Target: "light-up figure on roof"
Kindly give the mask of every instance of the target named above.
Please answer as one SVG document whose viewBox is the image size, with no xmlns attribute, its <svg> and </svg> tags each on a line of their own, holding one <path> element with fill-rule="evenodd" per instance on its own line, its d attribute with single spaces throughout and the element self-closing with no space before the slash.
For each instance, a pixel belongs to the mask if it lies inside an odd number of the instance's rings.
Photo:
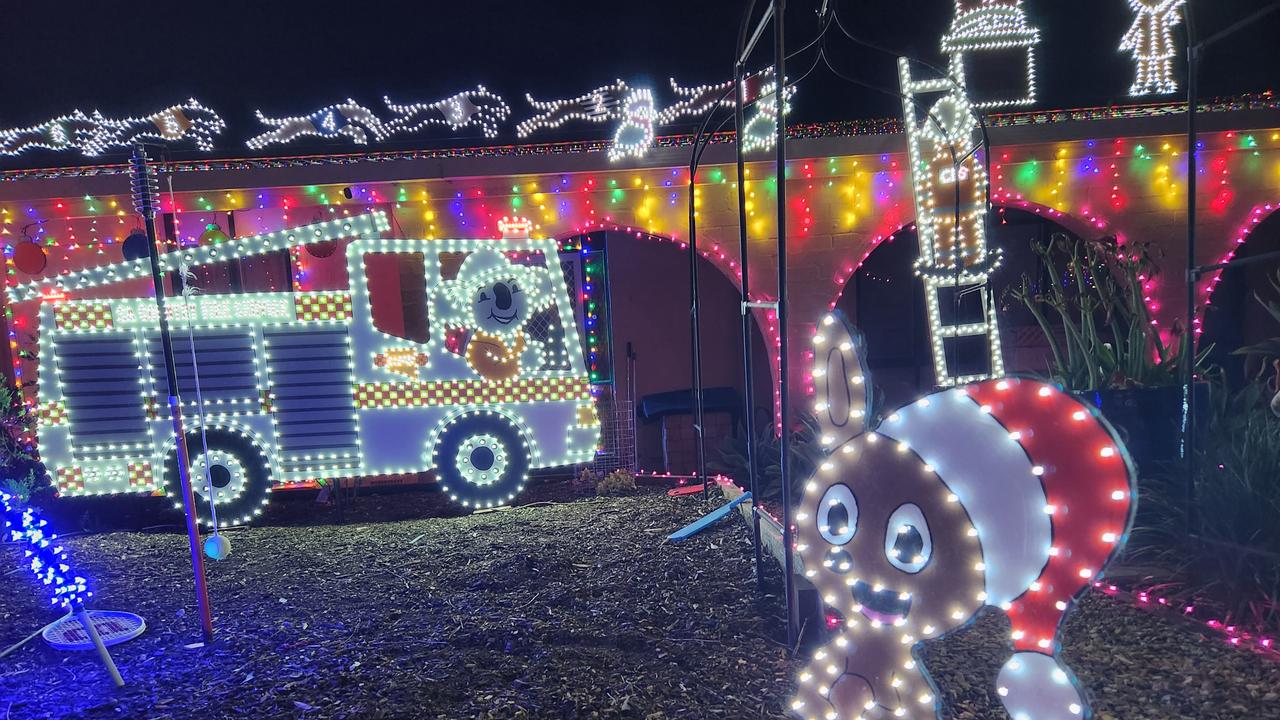
<svg viewBox="0 0 1280 720">
<path fill-rule="evenodd" d="M 1127 0 L 1136 16 L 1133 24 L 1123 37 L 1120 50 L 1132 52 L 1138 65 L 1136 79 L 1130 89 L 1130 95 L 1168 94 L 1176 92 L 1179 86 L 1173 76 L 1172 63 L 1177 52 L 1171 30 L 1182 20 L 1181 12 L 1186 0 Z"/>
</svg>

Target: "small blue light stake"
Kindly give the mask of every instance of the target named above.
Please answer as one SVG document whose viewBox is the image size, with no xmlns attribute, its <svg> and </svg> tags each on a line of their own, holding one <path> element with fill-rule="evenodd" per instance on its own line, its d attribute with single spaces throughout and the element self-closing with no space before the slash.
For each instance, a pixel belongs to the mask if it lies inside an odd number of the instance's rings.
<svg viewBox="0 0 1280 720">
<path fill-rule="evenodd" d="M 63 608 L 69 615 L 51 627 L 62 626 L 78 620 L 117 687 L 124 687 L 124 682 L 83 602 L 92 596 L 84 578 L 74 574 L 68 562 L 64 548 L 57 542 L 58 536 L 46 530 L 48 523 L 35 509 L 20 504 L 14 496 L 0 490 L 0 505 L 2 505 L 5 535 L 12 541 L 26 544 L 22 553 L 35 577 L 52 591 L 51 604 Z"/>
</svg>

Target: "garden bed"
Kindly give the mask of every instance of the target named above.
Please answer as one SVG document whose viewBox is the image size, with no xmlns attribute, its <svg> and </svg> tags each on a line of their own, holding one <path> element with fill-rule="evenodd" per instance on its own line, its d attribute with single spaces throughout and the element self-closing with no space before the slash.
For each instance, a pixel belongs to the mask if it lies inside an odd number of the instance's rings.
<svg viewBox="0 0 1280 720">
<path fill-rule="evenodd" d="M 0 662 L 0 717 L 175 718 L 202 717 L 307 718 L 779 718 L 800 662 L 787 659 L 778 594 L 756 594 L 748 534 L 736 516 L 680 545 L 663 542 L 668 533 L 701 514 L 700 500 L 648 493 L 626 498 L 586 499 L 467 516 L 372 522 L 380 512 L 399 516 L 420 497 L 392 495 L 362 497 L 348 508 L 351 525 L 279 525 L 234 531 L 232 559 L 208 567 L 219 642 L 208 648 L 186 648 L 199 640 L 184 537 L 174 534 L 117 533 L 69 538 L 71 559 L 96 587 L 96 607 L 138 611 L 150 624 L 143 637 L 112 649 L 130 686 L 116 692 L 91 654 L 56 653 L 37 642 Z M 1108 597 L 1091 596 L 1067 623 L 1064 656 L 1095 694 L 1098 718 L 1278 718 L 1279 665 Z M 959 634 L 926 647 L 925 658 L 946 692 L 950 718 L 1003 718 L 990 683 L 1004 656 L 1009 625 L 1000 613 L 990 613 Z M 0 581 L 0 646 L 15 641 L 51 619 L 27 574 L 13 572 Z M 0 547 L 0 572 L 17 566 L 16 547 Z M 770 587 L 781 579 L 770 563 Z"/>
</svg>

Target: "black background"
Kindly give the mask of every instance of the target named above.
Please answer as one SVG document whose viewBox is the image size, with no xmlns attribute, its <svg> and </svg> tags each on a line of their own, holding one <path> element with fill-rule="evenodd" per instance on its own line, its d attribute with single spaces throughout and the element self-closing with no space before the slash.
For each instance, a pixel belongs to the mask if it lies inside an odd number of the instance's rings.
<svg viewBox="0 0 1280 720">
<path fill-rule="evenodd" d="M 497 142 L 514 142 L 514 122 L 530 115 L 523 93 L 548 98 L 575 96 L 618 78 L 656 89 L 659 105 L 669 100 L 668 77 L 690 84 L 726 80 L 743 2 L 722 0 L 640 0 L 625 2 L 475 0 L 469 3 L 415 2 L 297 2 L 293 0 L 229 0 L 222 2 L 11 2 L 3 17 L 7 44 L 0 52 L 0 128 L 34 124 L 76 108 L 112 115 L 144 115 L 192 96 L 221 113 L 230 126 L 220 138 L 220 154 L 245 154 L 244 140 L 262 130 L 252 115 L 256 107 L 271 115 L 301 115 L 350 97 L 380 112 L 384 93 L 399 101 L 433 101 L 480 83 L 504 96 L 515 112 Z M 1026 0 L 1025 7 L 1032 24 L 1041 29 L 1039 108 L 1126 104 L 1135 66 L 1117 47 L 1133 18 L 1126 0 Z M 941 64 L 938 42 L 955 13 L 951 0 L 839 0 L 839 13 L 849 30 L 889 47 Z M 1204 62 L 1203 96 L 1224 96 L 1272 89 L 1280 75 L 1280 11 L 1212 49 Z M 902 109 L 895 98 L 850 85 L 820 67 L 800 85 L 793 116 L 796 122 L 899 115 Z M 898 85 L 893 58 L 854 46 L 833 30 L 828 46 L 834 62 L 845 72 L 893 91 Z M 1200 35 L 1210 34 L 1268 3 L 1264 0 L 1194 0 Z M 793 0 L 788 11 L 789 42 L 794 49 L 814 37 L 817 0 Z M 452 138 L 442 131 L 401 141 L 399 145 L 468 144 L 479 137 Z M 600 137 L 606 129 L 581 124 L 565 128 L 561 136 Z M 7 166 L 70 158 L 32 154 Z M 801 75 L 812 54 L 794 60 L 789 77 Z M 315 150 L 351 146 L 314 139 Z M 768 63 L 769 44 L 764 42 L 757 67 Z"/>
</svg>

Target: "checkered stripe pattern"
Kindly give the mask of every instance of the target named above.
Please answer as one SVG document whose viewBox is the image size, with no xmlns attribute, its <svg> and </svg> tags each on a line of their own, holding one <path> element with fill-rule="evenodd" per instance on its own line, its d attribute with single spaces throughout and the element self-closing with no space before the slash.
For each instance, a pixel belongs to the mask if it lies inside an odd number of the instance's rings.
<svg viewBox="0 0 1280 720">
<path fill-rule="evenodd" d="M 511 380 L 491 382 L 479 381 L 446 381 L 415 383 L 371 383 L 358 385 L 355 390 L 355 400 L 358 407 L 368 408 L 501 404 L 541 402 L 560 400 L 590 400 L 589 385 L 584 377 L 569 378 L 549 378 L 534 380 Z"/>
<path fill-rule="evenodd" d="M 39 404 L 39 418 L 41 423 L 50 426 L 58 426 L 67 424 L 67 413 L 62 401 L 56 400 Z"/>
<path fill-rule="evenodd" d="M 54 308 L 56 328 L 66 330 L 84 330 L 107 329 L 113 328 L 113 318 L 110 305 L 103 303 L 89 302 L 87 303 L 59 303 Z"/>
<path fill-rule="evenodd" d="M 78 467 L 64 467 L 57 470 L 57 485 L 58 489 L 61 494 L 82 494 L 85 489 L 85 483 L 82 469 Z"/>
<path fill-rule="evenodd" d="M 294 297 L 296 318 L 300 321 L 319 321 L 350 320 L 353 316 L 351 295 L 343 293 L 327 293 L 323 294 L 299 294 Z"/>
<path fill-rule="evenodd" d="M 127 475 L 130 488 L 137 490 L 147 490 L 154 489 L 155 485 L 151 464 L 147 462 L 134 463 L 132 462 L 127 465 Z"/>
</svg>

